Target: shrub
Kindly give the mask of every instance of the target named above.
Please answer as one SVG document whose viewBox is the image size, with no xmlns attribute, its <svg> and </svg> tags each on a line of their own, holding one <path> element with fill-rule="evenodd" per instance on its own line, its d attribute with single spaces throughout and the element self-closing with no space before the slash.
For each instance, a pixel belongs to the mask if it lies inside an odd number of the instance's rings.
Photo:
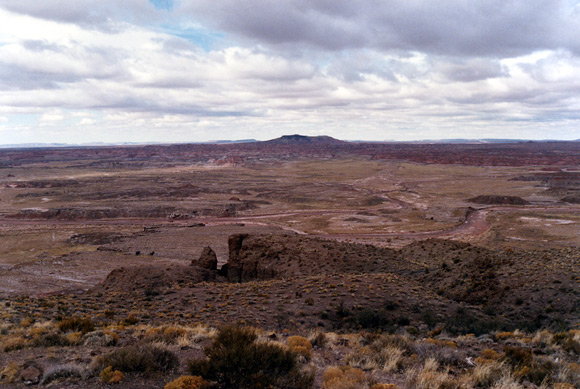
<svg viewBox="0 0 580 389">
<path fill-rule="evenodd" d="M 573 354 L 580 355 L 580 342 L 576 341 L 575 338 L 568 338 L 564 340 L 563 340 L 561 344 L 561 347 L 566 351 Z"/>
<path fill-rule="evenodd" d="M 472 333 L 478 336 L 481 335 L 486 334 L 499 329 L 505 326 L 505 324 L 501 318 L 497 318 L 483 319 L 479 317 L 471 310 L 464 310 L 458 309 L 455 313 L 444 319 L 445 326 L 445 330 L 453 334 L 467 334 Z"/>
<path fill-rule="evenodd" d="M 499 340 L 505 340 L 514 337 L 514 333 L 512 332 L 500 332 L 496 334 L 495 335 L 496 339 Z"/>
<path fill-rule="evenodd" d="M 338 367 L 329 367 L 324 371 L 323 376 L 323 382 L 326 383 L 338 377 L 339 378 L 343 376 L 344 370 Z"/>
<path fill-rule="evenodd" d="M 3 338 L 2 349 L 5 352 L 9 352 L 15 350 L 21 349 L 29 345 L 29 341 L 23 337 L 14 335 L 15 336 L 10 336 L 4 339 Z"/>
<path fill-rule="evenodd" d="M 415 353 L 416 349 L 415 345 L 406 337 L 398 335 L 381 335 L 372 341 L 372 343 L 368 346 L 358 348 L 346 356 L 345 361 L 348 365 L 366 370 L 373 369 L 381 369 L 388 373 L 403 369 L 404 355 L 410 355 Z"/>
<path fill-rule="evenodd" d="M 164 387 L 164 389 L 204 389 L 208 387 L 208 383 L 202 377 L 198 376 L 182 376 L 177 379 L 168 383 Z"/>
<path fill-rule="evenodd" d="M 447 369 L 443 370 L 439 370 L 439 365 L 435 359 L 427 359 L 422 369 L 420 370 L 413 369 L 408 372 L 409 383 L 413 388 L 422 389 L 437 389 L 456 388 L 457 384 L 453 378 L 449 374 Z"/>
<path fill-rule="evenodd" d="M 149 342 L 161 342 L 169 344 L 176 344 L 179 338 L 187 335 L 187 332 L 184 328 L 172 326 L 167 327 L 160 327 L 150 328 L 145 334 L 145 340 Z"/>
<path fill-rule="evenodd" d="M 128 317 L 121 321 L 120 324 L 125 325 L 134 325 L 139 322 L 139 320 L 132 312 Z"/>
<path fill-rule="evenodd" d="M 494 389 L 522 389 L 525 387 L 518 383 L 518 380 L 510 374 L 512 373 L 508 373 L 503 375 L 502 376 L 492 387 Z"/>
<path fill-rule="evenodd" d="M 381 351 L 381 356 L 384 361 L 383 367 L 383 371 L 390 373 L 399 370 L 403 367 L 403 350 L 393 346 L 389 346 Z"/>
<path fill-rule="evenodd" d="M 9 362 L 7 366 L 0 372 L 0 383 L 13 383 L 18 378 L 20 371 L 19 367 L 17 363 L 12 361 L 13 362 Z"/>
<path fill-rule="evenodd" d="M 497 361 L 490 359 L 485 359 L 486 363 L 478 363 L 471 373 L 470 377 L 471 381 L 471 385 L 474 387 L 490 387 L 501 379 L 504 374 L 508 371 L 503 364 Z"/>
<path fill-rule="evenodd" d="M 340 367 L 328 367 L 323 374 L 323 382 L 322 389 L 357 389 L 364 386 L 364 385 L 367 380 L 365 373 L 360 369 L 347 366 Z"/>
<path fill-rule="evenodd" d="M 348 354 L 344 360 L 348 365 L 354 367 L 366 370 L 373 370 L 378 369 L 381 362 L 377 359 L 381 356 L 378 354 L 368 346 L 363 346 Z"/>
<path fill-rule="evenodd" d="M 289 346 L 290 350 L 302 356 L 308 360 L 312 357 L 312 345 L 309 340 L 303 337 L 299 336 L 290 336 L 287 341 Z"/>
<path fill-rule="evenodd" d="M 466 356 L 463 350 L 459 350 L 441 345 L 435 345 L 427 342 L 423 342 L 416 345 L 415 350 L 419 359 L 425 361 L 431 359 L 435 360 L 439 364 L 447 366 L 453 366 L 461 368 L 467 368 Z"/>
<path fill-rule="evenodd" d="M 498 360 L 504 355 L 492 349 L 484 349 L 481 353 L 481 358 L 491 360 Z"/>
<path fill-rule="evenodd" d="M 575 363 L 571 363 L 566 365 L 561 365 L 559 370 L 554 380 L 560 383 L 568 383 L 577 386 L 575 387 L 580 387 L 580 365 Z M 553 385 L 556 387 L 556 384 Z"/>
<path fill-rule="evenodd" d="M 384 348 L 393 347 L 398 348 L 404 351 L 405 355 L 409 356 L 416 352 L 416 347 L 413 341 L 412 341 L 407 337 L 402 335 L 389 334 L 383 335 L 373 342 L 371 346 L 374 350 L 380 350 Z"/>
<path fill-rule="evenodd" d="M 350 311 L 346 306 L 343 300 L 342 300 L 337 304 L 336 309 L 336 314 L 337 316 L 342 318 L 350 316 L 351 312 Z"/>
<path fill-rule="evenodd" d="M 382 310 L 363 309 L 352 316 L 349 320 L 353 323 L 365 329 L 373 329 L 386 328 L 390 327 L 393 323 L 389 317 L 390 315 L 386 311 Z"/>
<path fill-rule="evenodd" d="M 118 340 L 118 336 L 115 333 L 98 330 L 87 334 L 84 342 L 84 346 L 91 346 L 96 347 L 94 346 L 104 347 L 111 346 L 116 344 Z"/>
<path fill-rule="evenodd" d="M 61 320 L 57 325 L 60 331 L 65 332 L 81 332 L 84 334 L 91 332 L 95 330 L 95 326 L 90 318 L 70 317 L 72 318 L 66 318 Z"/>
<path fill-rule="evenodd" d="M 309 334 L 308 339 L 312 345 L 313 346 L 319 347 L 321 348 L 325 346 L 327 342 L 327 338 L 325 333 L 321 331 L 317 330 L 314 331 Z"/>
<path fill-rule="evenodd" d="M 521 347 L 513 346 L 505 346 L 504 350 L 505 354 L 505 359 L 509 364 L 515 368 L 520 367 L 530 366 L 533 361 L 533 355 L 531 349 Z"/>
<path fill-rule="evenodd" d="M 45 385 L 59 378 L 77 377 L 82 378 L 85 374 L 85 370 L 80 366 L 72 364 L 68 364 L 62 365 L 55 366 L 50 369 L 46 371 L 40 384 Z"/>
<path fill-rule="evenodd" d="M 110 366 L 115 369 L 125 372 L 140 372 L 148 374 L 156 372 L 166 372 L 174 370 L 178 367 L 179 363 L 177 355 L 171 351 L 165 348 L 150 344 L 140 344 L 136 345 L 128 346 L 96 358 L 95 364 L 98 369 Z"/>
<path fill-rule="evenodd" d="M 34 338 L 32 341 L 32 345 L 36 347 L 53 347 L 68 346 L 69 342 L 66 337 L 62 336 L 61 334 L 55 333 L 47 333 Z"/>
<path fill-rule="evenodd" d="M 554 383 L 553 386 L 554 389 L 575 389 L 575 386 L 571 384 L 567 383 Z"/>
<path fill-rule="evenodd" d="M 516 369 L 515 375 L 518 377 L 524 378 L 534 384 L 539 385 L 551 383 L 553 375 L 554 375 L 556 368 L 555 364 L 552 361 L 546 360 L 542 361 L 535 361 L 529 366 L 524 366 L 517 370 Z"/>
<path fill-rule="evenodd" d="M 145 334 L 145 340 L 149 342 L 155 342 L 157 341 L 169 344 L 176 344 L 179 338 L 186 336 L 187 332 L 184 328 L 172 326 L 162 327 L 156 327 L 148 329 Z"/>
<path fill-rule="evenodd" d="M 207 360 L 188 360 L 188 370 L 191 375 L 199 375 L 215 381 L 226 387 L 246 388 L 265 387 L 288 387 L 307 388 L 313 386 L 313 374 L 306 374 L 300 370 L 297 361 L 297 354 L 278 344 L 256 342 L 257 336 L 251 328 L 236 326 L 228 326 L 220 329 L 212 344 L 205 349 Z"/>
<path fill-rule="evenodd" d="M 65 335 L 65 338 L 68 344 L 72 346 L 80 344 L 82 340 L 83 336 L 82 332 L 76 332 L 72 333 L 69 333 Z"/>
<path fill-rule="evenodd" d="M 100 381 L 105 384 L 115 384 L 120 382 L 123 378 L 123 374 L 121 371 L 117 370 L 113 370 L 112 366 L 108 366 L 100 373 L 99 377 Z"/>
</svg>

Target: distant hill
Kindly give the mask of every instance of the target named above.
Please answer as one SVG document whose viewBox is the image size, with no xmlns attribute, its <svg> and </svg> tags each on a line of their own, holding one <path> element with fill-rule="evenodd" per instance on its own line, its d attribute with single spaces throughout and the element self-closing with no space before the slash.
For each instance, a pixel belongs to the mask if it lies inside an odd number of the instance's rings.
<svg viewBox="0 0 580 389">
<path fill-rule="evenodd" d="M 285 135 L 281 137 L 267 141 L 263 142 L 263 143 L 283 145 L 294 145 L 292 144 L 301 145 L 331 145 L 344 144 L 348 142 L 343 141 L 327 136 L 307 136 L 295 134 L 296 135 Z"/>
<path fill-rule="evenodd" d="M 208 143 L 225 144 L 246 143 L 253 143 L 258 141 L 255 139 L 242 139 L 240 140 L 225 140 L 209 141 L 204 143 Z"/>
</svg>

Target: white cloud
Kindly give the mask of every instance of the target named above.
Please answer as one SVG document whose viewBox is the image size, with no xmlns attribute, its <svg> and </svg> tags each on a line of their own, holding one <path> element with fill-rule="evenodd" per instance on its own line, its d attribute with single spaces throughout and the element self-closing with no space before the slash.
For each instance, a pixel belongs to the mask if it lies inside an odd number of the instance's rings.
<svg viewBox="0 0 580 389">
<path fill-rule="evenodd" d="M 39 120 L 41 122 L 52 122 L 61 121 L 65 119 L 64 115 L 58 112 L 55 112 L 51 113 L 46 113 L 41 116 Z"/>
<path fill-rule="evenodd" d="M 278 136 L 287 131 L 319 134 L 324 132 L 346 139 L 399 139 L 453 137 L 478 137 L 481 132 L 498 138 L 520 133 L 513 137 L 551 138 L 555 133 L 564 138 L 577 138 L 580 104 L 580 66 L 576 40 L 571 38 L 578 25 L 566 10 L 564 1 L 500 2 L 475 3 L 459 0 L 439 2 L 401 2 L 387 7 L 375 2 L 315 1 L 254 2 L 251 8 L 239 2 L 177 2 L 174 12 L 157 12 L 151 5 L 135 0 L 120 2 L 105 1 L 91 7 L 86 0 L 73 1 L 58 0 L 67 11 L 60 14 L 47 6 L 34 6 L 38 2 L 9 0 L 0 5 L 0 110 L 6 119 L 3 126 L 13 128 L 18 133 L 34 133 L 34 123 L 57 124 L 60 132 L 45 130 L 37 136 L 67 139 L 147 141 L 179 141 L 227 138 L 264 138 Z M 176 36 L 183 26 L 210 31 L 215 26 L 214 35 L 224 36 L 219 45 L 205 45 L 201 38 Z M 23 124 L 22 114 L 39 118 Z M 494 8 L 495 13 L 483 13 L 481 8 Z"/>
<path fill-rule="evenodd" d="M 82 126 L 91 125 L 93 125 L 97 123 L 97 121 L 93 119 L 87 118 L 82 118 L 79 122 L 78 124 Z"/>
</svg>

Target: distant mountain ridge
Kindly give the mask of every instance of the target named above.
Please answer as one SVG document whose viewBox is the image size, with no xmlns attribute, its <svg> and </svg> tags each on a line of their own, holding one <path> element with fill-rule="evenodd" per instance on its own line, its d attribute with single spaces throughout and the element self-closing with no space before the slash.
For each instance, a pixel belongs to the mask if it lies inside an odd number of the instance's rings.
<svg viewBox="0 0 580 389">
<path fill-rule="evenodd" d="M 285 135 L 281 137 L 267 141 L 262 143 L 285 145 L 335 145 L 349 143 L 329 136 L 307 136 L 295 134 L 293 135 Z"/>
<path fill-rule="evenodd" d="M 164 145 L 202 145 L 207 144 L 228 145 L 250 143 L 277 145 L 299 145 L 326 146 L 352 144 L 461 144 L 497 144 L 520 143 L 571 143 L 580 142 L 580 139 L 570 140 L 562 140 L 550 139 L 538 140 L 516 139 L 495 139 L 491 138 L 475 139 L 440 139 L 407 141 L 387 140 L 380 141 L 354 140 L 344 141 L 328 136 L 308 136 L 295 134 L 293 135 L 286 135 L 273 139 L 265 141 L 261 141 L 254 139 L 226 140 L 220 140 L 181 142 L 109 142 L 70 143 L 31 143 L 9 144 L 0 144 L 0 149 L 19 149 L 42 148 L 67 148 L 90 147 L 133 146 Z"/>
</svg>

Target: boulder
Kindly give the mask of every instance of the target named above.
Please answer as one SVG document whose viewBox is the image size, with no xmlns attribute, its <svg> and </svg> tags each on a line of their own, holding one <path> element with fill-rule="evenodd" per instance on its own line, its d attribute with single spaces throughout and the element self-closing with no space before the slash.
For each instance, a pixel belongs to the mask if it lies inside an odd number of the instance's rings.
<svg viewBox="0 0 580 389">
<path fill-rule="evenodd" d="M 38 384 L 43 374 L 43 368 L 34 361 L 29 361 L 24 364 L 23 369 L 20 374 L 20 378 L 25 385 L 34 385 Z"/>
<path fill-rule="evenodd" d="M 217 270 L 217 265 L 218 263 L 216 254 L 210 246 L 206 246 L 203 250 L 199 258 L 199 259 L 192 261 L 192 265 L 198 266 L 205 269 L 212 270 Z"/>
</svg>

